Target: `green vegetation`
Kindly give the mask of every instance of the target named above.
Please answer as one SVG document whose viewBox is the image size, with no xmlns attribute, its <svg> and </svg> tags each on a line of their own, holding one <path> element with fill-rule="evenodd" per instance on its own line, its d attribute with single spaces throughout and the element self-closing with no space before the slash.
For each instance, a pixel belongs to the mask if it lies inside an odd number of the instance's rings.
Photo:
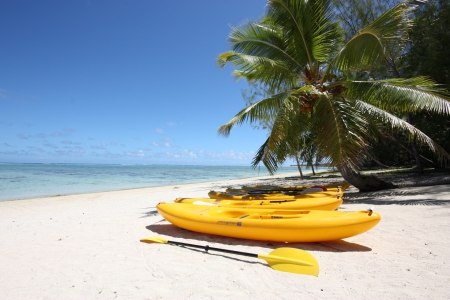
<svg viewBox="0 0 450 300">
<path fill-rule="evenodd" d="M 366 176 L 360 173 L 361 167 L 374 158 L 373 146 L 384 140 L 395 139 L 396 135 L 402 135 L 408 142 L 424 146 L 441 162 L 447 160 L 450 156 L 445 150 L 420 130 L 404 119 L 411 114 L 424 113 L 443 116 L 447 119 L 450 111 L 449 93 L 442 87 L 437 85 L 431 78 L 420 76 L 411 78 L 383 77 L 380 71 L 393 59 L 397 59 L 407 40 L 407 36 L 412 24 L 410 18 L 412 6 L 403 2 L 389 9 L 350 37 L 333 15 L 331 0 L 269 0 L 265 17 L 255 22 L 249 21 L 238 27 L 232 29 L 229 39 L 232 50 L 221 54 L 217 60 L 220 67 L 230 64 L 236 67 L 234 74 L 238 79 L 244 79 L 261 90 L 263 99 L 251 103 L 218 129 L 219 133 L 227 137 L 233 127 L 247 122 L 254 124 L 262 121 L 269 125 L 269 136 L 254 158 L 253 166 L 263 163 L 270 172 L 275 172 L 280 164 L 295 153 L 305 149 L 314 154 L 315 161 L 325 162 L 337 168 L 344 178 L 362 191 L 377 190 L 396 186 L 373 176 Z"/>
</svg>

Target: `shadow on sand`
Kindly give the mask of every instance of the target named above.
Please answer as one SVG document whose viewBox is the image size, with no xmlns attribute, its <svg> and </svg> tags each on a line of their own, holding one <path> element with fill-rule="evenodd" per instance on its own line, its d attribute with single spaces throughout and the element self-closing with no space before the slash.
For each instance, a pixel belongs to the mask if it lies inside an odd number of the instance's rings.
<svg viewBox="0 0 450 300">
<path fill-rule="evenodd" d="M 406 188 L 385 190 L 373 192 L 361 193 L 350 193 L 344 194 L 344 204 L 353 204 L 355 203 L 359 204 L 382 205 L 450 205 L 450 196 L 445 193 L 446 189 L 448 189 L 448 185 L 442 185 L 440 186 L 432 186 L 419 189 L 415 188 Z"/>
<path fill-rule="evenodd" d="M 209 243 L 228 245 L 240 245 L 244 246 L 265 248 L 269 251 L 282 247 L 296 248 L 309 251 L 338 252 L 361 252 L 370 251 L 373 249 L 359 244 L 347 242 L 343 240 L 339 240 L 323 242 L 305 243 L 289 243 L 275 242 L 259 241 L 218 236 L 214 235 L 199 233 L 183 229 L 175 226 L 174 226 L 163 219 L 155 223 L 145 227 L 150 231 L 157 234 L 168 236 L 178 239 L 177 241 L 183 241 L 181 239 L 185 239 L 196 240 L 200 242 L 199 245 L 205 245 Z M 216 244 L 214 247 L 218 247 Z"/>
</svg>

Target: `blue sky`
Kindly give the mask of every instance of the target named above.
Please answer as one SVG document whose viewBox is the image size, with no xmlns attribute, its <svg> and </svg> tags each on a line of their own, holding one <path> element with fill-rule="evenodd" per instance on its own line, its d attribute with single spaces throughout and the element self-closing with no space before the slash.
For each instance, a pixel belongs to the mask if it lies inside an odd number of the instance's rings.
<svg viewBox="0 0 450 300">
<path fill-rule="evenodd" d="M 257 19 L 264 14 L 265 0 L 238 0 L 216 1 L 205 0 L 177 1 L 57 0 L 0 1 L 0 162 L 95 163 L 249 165 L 256 151 L 266 138 L 266 132 L 252 129 L 248 123 L 233 130 L 229 138 L 217 135 L 217 128 L 232 118 L 245 105 L 241 91 L 247 87 L 246 82 L 238 82 L 231 76 L 232 68 L 219 69 L 216 65 L 216 56 L 230 49 L 227 40 L 231 25 L 237 25 L 247 19 Z"/>
</svg>

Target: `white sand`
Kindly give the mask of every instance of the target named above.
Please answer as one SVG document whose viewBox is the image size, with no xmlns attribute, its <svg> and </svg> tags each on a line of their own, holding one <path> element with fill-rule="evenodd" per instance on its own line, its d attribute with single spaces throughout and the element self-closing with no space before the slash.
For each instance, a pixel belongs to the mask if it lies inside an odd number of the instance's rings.
<svg viewBox="0 0 450 300">
<path fill-rule="evenodd" d="M 163 220 L 156 212 L 155 205 L 162 201 L 172 201 L 177 197 L 206 197 L 209 189 L 227 185 L 238 187 L 249 180 L 232 181 L 164 187 L 14 201 L 0 202 L 0 299 L 247 299 L 450 299 L 450 185 L 412 188 L 372 193 L 361 197 L 353 187 L 346 191 L 349 201 L 341 206 L 341 210 L 354 210 L 367 209 L 375 203 L 375 210 L 381 214 L 382 220 L 375 228 L 361 235 L 333 242 L 284 244 L 243 240 L 200 234 L 180 229 Z M 163 237 L 171 240 L 255 253 L 268 253 L 278 247 L 293 247 L 303 249 L 314 255 L 320 264 L 320 276 L 316 277 L 274 271 L 262 260 L 216 252 L 206 252 L 162 244 L 145 244 L 138 240 L 147 236 Z"/>
</svg>

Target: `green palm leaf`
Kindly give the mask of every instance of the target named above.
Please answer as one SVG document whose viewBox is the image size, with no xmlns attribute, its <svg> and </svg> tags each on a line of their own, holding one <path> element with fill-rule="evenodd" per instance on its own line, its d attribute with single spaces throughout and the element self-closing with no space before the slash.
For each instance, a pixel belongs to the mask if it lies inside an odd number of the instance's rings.
<svg viewBox="0 0 450 300">
<path fill-rule="evenodd" d="M 425 77 L 415 77 L 417 78 L 403 79 L 398 78 L 375 81 L 355 81 L 343 83 L 347 87 L 346 96 L 355 99 L 359 99 L 371 104 L 381 109 L 393 111 L 401 113 L 408 112 L 415 112 L 425 110 L 435 113 L 448 115 L 450 112 L 450 102 L 447 100 L 449 95 L 446 90 L 435 85 L 433 81 Z"/>
<path fill-rule="evenodd" d="M 233 117 L 230 121 L 223 125 L 219 127 L 218 131 L 221 135 L 225 136 L 229 135 L 231 130 L 234 126 L 242 124 L 248 122 L 251 124 L 259 120 L 268 117 L 266 116 L 276 115 L 283 105 L 283 101 L 292 93 L 288 92 L 275 95 L 257 102 L 243 109 Z"/>
<path fill-rule="evenodd" d="M 233 50 L 237 52 L 249 55 L 270 58 L 286 65 L 292 70 L 301 70 L 308 61 L 306 56 L 302 57 L 298 55 L 294 57 L 292 52 L 286 47 L 286 39 L 282 31 L 270 26 L 263 24 L 258 24 L 247 22 L 240 26 L 233 29 L 229 37 L 229 42 Z M 267 18 L 264 22 L 268 22 Z"/>
<path fill-rule="evenodd" d="M 313 120 L 312 131 L 317 134 L 315 142 L 319 156 L 326 158 L 333 165 L 346 165 L 352 169 L 357 169 L 365 158 L 359 154 L 368 146 L 367 133 L 368 123 L 364 116 L 358 113 L 350 103 L 332 97 L 328 94 L 323 94 L 316 103 Z"/>
<path fill-rule="evenodd" d="M 362 101 L 356 101 L 355 108 L 362 113 L 377 121 L 378 123 L 385 124 L 385 129 L 387 125 L 391 131 L 399 131 L 404 132 L 408 134 L 411 140 L 427 146 L 441 161 L 446 161 L 450 159 L 450 155 L 441 147 L 429 137 L 421 131 L 412 125 L 398 117 L 383 110 L 379 108 L 369 104 Z"/>
<path fill-rule="evenodd" d="M 267 16 L 271 18 L 273 22 L 282 28 L 285 39 L 287 42 L 287 51 L 294 54 L 298 61 L 307 57 L 310 69 L 316 61 L 326 61 L 334 53 L 329 50 L 338 49 L 335 45 L 339 44 L 343 39 L 343 32 L 333 20 L 330 9 L 330 1 L 326 0 L 318 1 L 270 0 L 267 5 L 268 7 Z"/>
<path fill-rule="evenodd" d="M 354 69 L 359 69 L 365 67 L 373 67 L 382 62 L 385 56 L 385 47 L 389 41 L 394 40 L 398 43 L 406 40 L 406 33 L 411 24 L 408 18 L 406 17 L 411 10 L 409 6 L 402 2 L 386 12 L 379 17 L 372 23 L 355 35 L 342 49 L 330 64 L 331 68 L 344 71 Z"/>
<path fill-rule="evenodd" d="M 296 96 L 292 96 L 286 100 L 282 109 L 281 108 L 276 116 L 268 138 L 263 145 L 259 148 L 255 157 L 252 163 L 253 167 L 255 167 L 262 162 L 272 175 L 277 170 L 279 162 L 285 160 L 289 156 L 299 149 L 301 136 L 298 132 L 304 132 L 309 130 L 311 122 L 311 119 L 306 115 L 299 114 L 299 102 L 295 100 Z"/>
<path fill-rule="evenodd" d="M 249 81 L 258 81 L 269 86 L 285 86 L 287 82 L 293 85 L 297 82 L 298 78 L 297 74 L 295 73 L 281 61 L 277 61 L 269 58 L 238 53 L 230 50 L 229 52 L 223 53 L 217 58 L 217 65 L 220 67 L 224 67 L 226 63 L 230 63 L 240 69 L 234 72 L 235 77 L 238 79 L 244 78 Z"/>
</svg>

